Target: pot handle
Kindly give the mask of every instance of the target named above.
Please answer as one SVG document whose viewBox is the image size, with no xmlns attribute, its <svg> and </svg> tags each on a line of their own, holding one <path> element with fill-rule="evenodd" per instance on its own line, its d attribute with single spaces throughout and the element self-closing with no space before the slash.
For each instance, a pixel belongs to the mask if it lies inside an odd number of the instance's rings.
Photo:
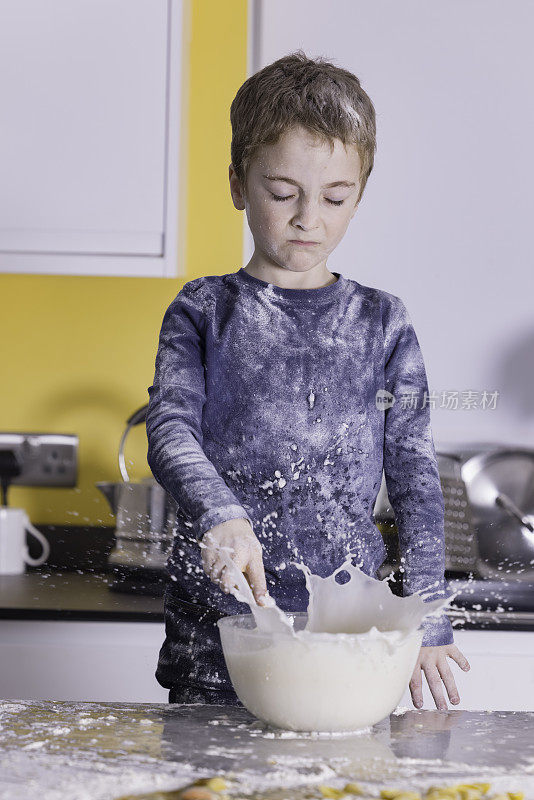
<svg viewBox="0 0 534 800">
<path fill-rule="evenodd" d="M 147 403 L 131 415 L 127 420 L 127 426 L 122 435 L 119 446 L 119 453 L 118 457 L 119 465 L 119 469 L 124 482 L 129 482 L 130 480 L 126 466 L 124 455 L 124 448 L 126 439 L 132 427 L 137 425 L 146 420 L 146 415 L 148 407 Z"/>
<path fill-rule="evenodd" d="M 534 525 L 531 519 L 519 509 L 507 495 L 503 493 L 499 493 L 495 499 L 495 503 L 504 510 L 508 512 L 512 516 L 523 526 L 527 528 L 530 532 L 534 532 Z"/>
</svg>

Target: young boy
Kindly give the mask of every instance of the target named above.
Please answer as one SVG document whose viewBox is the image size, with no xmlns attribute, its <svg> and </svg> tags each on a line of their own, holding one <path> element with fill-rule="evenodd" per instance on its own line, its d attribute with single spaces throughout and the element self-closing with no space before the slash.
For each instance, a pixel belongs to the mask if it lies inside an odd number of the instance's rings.
<svg viewBox="0 0 534 800">
<path fill-rule="evenodd" d="M 200 277 L 185 284 L 164 314 L 147 414 L 148 462 L 157 481 L 175 498 L 178 507 L 175 542 L 167 564 L 171 579 L 164 595 L 166 635 L 155 678 L 170 690 L 169 702 L 238 703 L 224 663 L 216 622 L 221 616 L 247 611 L 230 593 L 218 547 L 233 547 L 233 560 L 247 577 L 259 602 L 267 590 L 284 611 L 306 610 L 308 598 L 303 575 L 292 562 L 304 562 L 315 574 L 330 575 L 350 553 L 358 553 L 357 566 L 375 578 L 385 558 L 385 545 L 372 515 L 384 468 L 388 494 L 395 513 L 403 568 L 403 594 L 423 591 L 425 601 L 445 596 L 443 501 L 425 392 L 429 391 L 421 351 L 406 308 L 399 297 L 328 271 L 327 259 L 343 237 L 359 203 L 373 165 L 376 137 L 374 106 L 354 75 L 322 59 L 309 60 L 300 49 L 257 72 L 241 86 L 231 106 L 232 137 L 229 176 L 233 206 L 246 212 L 256 248 L 248 264 L 232 274 Z M 409 686 L 415 706 L 422 706 L 421 670 L 425 672 L 437 708 L 447 708 L 441 680 L 452 703 L 460 702 L 447 655 L 467 671 L 469 663 L 454 644 L 451 624 L 445 614 L 425 620 L 423 646 Z"/>
</svg>

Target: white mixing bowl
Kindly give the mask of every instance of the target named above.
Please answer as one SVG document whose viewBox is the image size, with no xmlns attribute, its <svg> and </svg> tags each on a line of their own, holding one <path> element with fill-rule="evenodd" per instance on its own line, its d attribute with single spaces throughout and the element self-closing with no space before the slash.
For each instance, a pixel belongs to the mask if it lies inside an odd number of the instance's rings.
<svg viewBox="0 0 534 800">
<path fill-rule="evenodd" d="M 404 637 L 401 631 L 378 632 L 375 628 L 364 634 L 313 633 L 304 630 L 308 616 L 306 612 L 287 614 L 294 622 L 295 637 L 291 633 L 271 635 L 258 631 L 252 613 L 221 618 L 218 623 L 225 660 L 235 690 L 241 702 L 255 716 L 276 727 L 298 731 L 353 731 L 373 725 L 387 716 L 396 708 L 412 675 L 422 642 L 423 629 L 416 629 Z"/>
</svg>

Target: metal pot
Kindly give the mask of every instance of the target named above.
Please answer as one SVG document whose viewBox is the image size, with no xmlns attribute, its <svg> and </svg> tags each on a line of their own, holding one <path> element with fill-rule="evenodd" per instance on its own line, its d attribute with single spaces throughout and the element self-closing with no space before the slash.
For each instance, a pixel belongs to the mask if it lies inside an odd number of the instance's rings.
<svg viewBox="0 0 534 800">
<path fill-rule="evenodd" d="M 119 467 L 123 482 L 99 482 L 95 484 L 109 502 L 112 512 L 116 517 L 116 544 L 107 560 L 115 573 L 126 579 L 137 573 L 137 577 L 143 575 L 148 578 L 164 577 L 166 561 L 172 546 L 176 520 L 176 502 L 151 476 L 138 482 L 130 481 L 124 457 L 124 449 L 126 440 L 131 428 L 145 421 L 148 406 L 144 405 L 130 416 L 119 446 Z"/>
<path fill-rule="evenodd" d="M 508 579 L 513 575 L 523 580 L 534 580 L 534 449 L 501 446 L 466 458 L 462 461 L 461 473 L 467 489 L 473 524 L 476 531 L 479 557 L 477 564 L 479 573 L 486 578 Z"/>
<path fill-rule="evenodd" d="M 497 443 L 470 443 L 472 444 L 440 447 L 436 454 L 445 504 L 445 570 L 471 572 L 480 577 L 501 580 L 513 579 L 528 581 L 534 580 L 534 449 L 510 447 Z M 384 523 L 395 521 L 384 481 L 375 508 L 375 518 Z"/>
</svg>

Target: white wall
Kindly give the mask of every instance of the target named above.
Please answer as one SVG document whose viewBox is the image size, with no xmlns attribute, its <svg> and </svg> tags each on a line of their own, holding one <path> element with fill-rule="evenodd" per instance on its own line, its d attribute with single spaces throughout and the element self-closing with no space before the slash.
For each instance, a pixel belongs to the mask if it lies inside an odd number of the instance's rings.
<svg viewBox="0 0 534 800">
<path fill-rule="evenodd" d="M 374 166 L 359 208 L 343 241 L 328 261 L 329 269 L 400 296 L 408 308 L 424 354 L 431 391 L 500 391 L 496 410 L 449 410 L 436 406 L 432 413 L 435 443 L 487 440 L 534 446 L 534 286 L 532 248 L 534 98 L 532 93 L 534 5 L 530 0 L 432 0 L 267 0 L 256 0 L 250 4 L 249 73 L 301 46 L 309 57 L 325 56 L 356 74 L 376 107 L 378 147 Z M 252 244 L 247 230 L 244 263 L 250 258 Z"/>
</svg>

